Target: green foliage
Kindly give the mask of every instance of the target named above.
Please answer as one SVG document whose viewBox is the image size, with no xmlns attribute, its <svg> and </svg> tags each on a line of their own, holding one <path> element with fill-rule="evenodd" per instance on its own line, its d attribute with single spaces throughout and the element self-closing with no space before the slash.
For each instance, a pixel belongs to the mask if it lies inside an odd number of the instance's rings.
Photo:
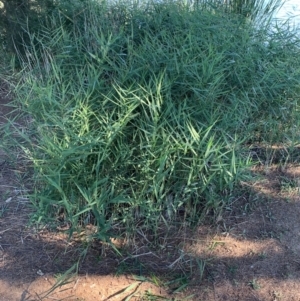
<svg viewBox="0 0 300 301">
<path fill-rule="evenodd" d="M 138 226 L 155 232 L 161 222 L 168 224 L 175 221 L 191 224 L 223 207 L 235 186 L 242 178 L 247 159 L 242 150 L 243 143 L 260 139 L 282 139 L 284 130 L 280 131 L 280 137 L 270 135 L 275 129 L 285 129 L 287 134 L 297 120 L 295 114 L 299 89 L 299 39 L 289 37 L 281 31 L 270 36 L 267 28 L 259 29 L 237 16 L 186 5 L 181 2 L 171 3 L 166 2 L 137 4 L 133 3 L 108 4 L 89 1 L 82 10 L 81 4 L 71 10 L 56 9 L 37 35 L 29 35 L 32 42 L 25 50 L 26 55 L 20 56 L 23 68 L 19 75 L 19 82 L 15 88 L 18 103 L 32 119 L 30 130 L 19 133 L 22 139 L 20 145 L 34 166 L 36 179 L 35 191 L 32 195 L 37 221 L 53 221 L 67 223 L 73 232 L 78 225 L 93 223 L 98 227 L 97 235 L 101 239 L 124 233 L 132 234 Z M 265 121 L 276 120 L 276 125 Z"/>
<path fill-rule="evenodd" d="M 28 0 L 5 0 L 1 2 L 3 4 L 0 10 L 1 21 L 0 22 L 1 35 L 5 42 L 7 49 L 12 52 L 16 51 L 23 51 L 23 45 L 29 45 L 29 37 L 28 33 L 29 27 L 32 32 L 36 31 L 39 25 L 38 20 L 40 14 L 36 6 L 46 1 L 33 2 Z"/>
<path fill-rule="evenodd" d="M 16 66 L 20 65 L 18 59 L 20 55 L 26 55 L 26 47 L 30 47 L 31 43 L 36 43 L 34 36 L 39 34 L 42 27 L 49 22 L 49 16 L 59 12 L 65 14 L 65 16 L 72 16 L 74 11 L 80 6 L 83 7 L 86 0 L 69 1 L 63 0 L 53 1 L 55 0 L 38 0 L 34 1 L 26 0 L 2 0 L 0 8 L 0 42 L 4 45 L 5 49 L 8 53 L 17 55 Z"/>
<path fill-rule="evenodd" d="M 246 20 L 251 22 L 255 22 L 256 26 L 262 26 L 270 22 L 272 17 L 276 11 L 281 8 L 284 4 L 286 0 L 217 0 L 203 1 L 195 1 L 195 5 L 203 7 L 206 9 L 215 10 L 221 10 L 227 13 L 231 14 L 235 14 L 240 16 Z"/>
</svg>

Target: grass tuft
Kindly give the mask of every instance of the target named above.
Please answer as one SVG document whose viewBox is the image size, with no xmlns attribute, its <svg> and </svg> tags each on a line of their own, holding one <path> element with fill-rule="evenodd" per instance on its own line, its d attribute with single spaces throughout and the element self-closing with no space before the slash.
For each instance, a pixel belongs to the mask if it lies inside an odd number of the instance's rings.
<svg viewBox="0 0 300 301">
<path fill-rule="evenodd" d="M 216 8 L 212 10 L 182 2 L 124 3 L 89 2 L 83 7 L 79 2 L 71 8 L 54 10 L 37 34 L 29 34 L 31 41 L 24 55 L 18 56 L 23 65 L 14 88 L 17 104 L 31 119 L 28 130 L 19 132 L 18 144 L 34 166 L 35 189 L 30 197 L 36 210 L 33 218 L 38 221 L 67 227 L 71 233 L 91 223 L 97 226 L 96 237 L 104 241 L 122 235 L 132 236 L 139 230 L 156 234 L 159 225 L 179 223 L 195 225 L 208 216 L 215 216 L 224 207 L 237 184 L 244 178 L 246 169 L 250 163 L 245 147 L 260 142 L 270 144 L 280 141 L 296 142 L 295 127 L 299 124 L 298 105 L 300 70 L 299 40 L 296 34 L 278 26 L 276 32 L 267 27 L 259 28 L 239 15 Z"/>
</svg>

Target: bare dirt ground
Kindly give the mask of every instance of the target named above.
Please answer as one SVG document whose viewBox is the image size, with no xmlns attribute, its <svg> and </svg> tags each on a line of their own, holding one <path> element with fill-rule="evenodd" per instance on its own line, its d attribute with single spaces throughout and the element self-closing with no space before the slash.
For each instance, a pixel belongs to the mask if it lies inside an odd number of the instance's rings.
<svg viewBox="0 0 300 301">
<path fill-rule="evenodd" d="M 283 168 L 276 165 L 262 166 L 253 171 L 259 176 L 255 183 L 245 184 L 245 190 L 224 213 L 215 226 L 200 225 L 193 233 L 179 232 L 161 243 L 162 249 L 139 246 L 131 254 L 124 249 L 122 257 L 96 242 L 89 247 L 86 257 L 80 262 L 78 275 L 64 279 L 62 274 L 75 264 L 83 250 L 84 246 L 79 236 L 70 241 L 61 233 L 29 226 L 29 220 L 32 209 L 28 200 L 24 195 L 25 188 L 22 183 L 26 170 L 22 163 L 12 164 L 9 155 L 0 149 L 0 301 L 76 300 L 86 301 L 99 300 L 181 300 L 187 296 L 196 301 L 284 301 L 300 300 L 300 184 L 300 165 L 296 164 Z M 3 116 L 10 111 L 8 98 L 2 97 L 0 101 L 0 123 L 7 122 Z M 166 285 L 166 281 L 174 278 L 174 282 Z M 76 271 L 71 269 L 70 275 Z"/>
</svg>

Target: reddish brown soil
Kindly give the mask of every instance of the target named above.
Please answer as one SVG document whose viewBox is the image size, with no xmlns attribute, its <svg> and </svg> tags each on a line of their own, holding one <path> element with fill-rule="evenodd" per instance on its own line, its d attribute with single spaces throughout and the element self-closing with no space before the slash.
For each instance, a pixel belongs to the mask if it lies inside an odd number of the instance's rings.
<svg viewBox="0 0 300 301">
<path fill-rule="evenodd" d="M 245 183 L 240 194 L 218 219 L 217 226 L 200 226 L 192 234 L 182 230 L 167 239 L 162 238 L 161 247 L 153 248 L 146 244 L 133 247 L 126 254 L 126 243 L 122 251 L 123 257 L 119 256 L 108 247 L 95 242 L 90 247 L 85 258 L 80 262 L 78 275 L 72 274 L 75 270 L 71 271 L 66 280 L 59 277 L 77 262 L 85 244 L 80 243 L 80 236 L 70 241 L 61 233 L 29 226 L 29 219 L 31 211 L 30 203 L 25 196 L 24 180 L 27 172 L 21 158 L 15 158 L 13 165 L 9 155 L 0 149 L 0 301 L 51 300 L 89 301 L 94 300 L 124 300 L 131 295 L 131 300 L 178 300 L 187 296 L 196 301 L 284 301 L 300 300 L 300 203 L 299 192 L 300 166 L 296 164 L 280 169 L 278 165 L 262 166 L 254 171 L 259 177 L 255 183 Z M 2 97 L 0 101 L 0 124 L 7 122 L 3 116 L 9 112 L 8 98 Z M 143 294 L 147 291 L 169 299 L 148 298 Z M 174 285 L 165 286 L 167 279 L 178 279 Z M 180 287 L 179 294 L 173 293 Z"/>
</svg>

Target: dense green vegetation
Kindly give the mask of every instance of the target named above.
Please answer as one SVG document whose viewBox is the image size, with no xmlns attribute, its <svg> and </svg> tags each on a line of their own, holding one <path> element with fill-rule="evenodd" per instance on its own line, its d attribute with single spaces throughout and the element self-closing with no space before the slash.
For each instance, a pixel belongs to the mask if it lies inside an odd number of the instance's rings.
<svg viewBox="0 0 300 301">
<path fill-rule="evenodd" d="M 300 71 L 299 40 L 296 34 L 279 25 L 271 31 L 269 16 L 278 3 L 259 10 L 264 12 L 264 19 L 256 10 L 260 2 L 249 12 L 249 6 L 241 10 L 239 6 L 224 6 L 217 1 L 189 4 L 180 1 L 152 3 L 76 1 L 71 6 L 62 1 L 45 12 L 34 8 L 36 25 L 22 33 L 27 35 L 20 47 L 11 48 L 17 55 L 16 75 L 11 83 L 15 96 L 15 103 L 30 120 L 26 128 L 18 129 L 12 122 L 6 126 L 7 144 L 16 143 L 33 165 L 35 185 L 30 197 L 36 210 L 34 218 L 39 222 L 69 225 L 71 232 L 79 227 L 92 223 L 98 227 L 97 237 L 104 240 L 115 235 L 133 234 L 137 228 L 155 232 L 160 224 L 170 225 L 178 222 L 190 225 L 197 223 L 207 216 L 214 216 L 226 205 L 240 181 L 245 178 L 251 160 L 247 149 L 252 144 L 297 143 L 299 119 L 298 108 Z M 261 27 L 253 21 L 259 14 Z M 12 131 L 18 133 L 12 140 Z"/>
</svg>

